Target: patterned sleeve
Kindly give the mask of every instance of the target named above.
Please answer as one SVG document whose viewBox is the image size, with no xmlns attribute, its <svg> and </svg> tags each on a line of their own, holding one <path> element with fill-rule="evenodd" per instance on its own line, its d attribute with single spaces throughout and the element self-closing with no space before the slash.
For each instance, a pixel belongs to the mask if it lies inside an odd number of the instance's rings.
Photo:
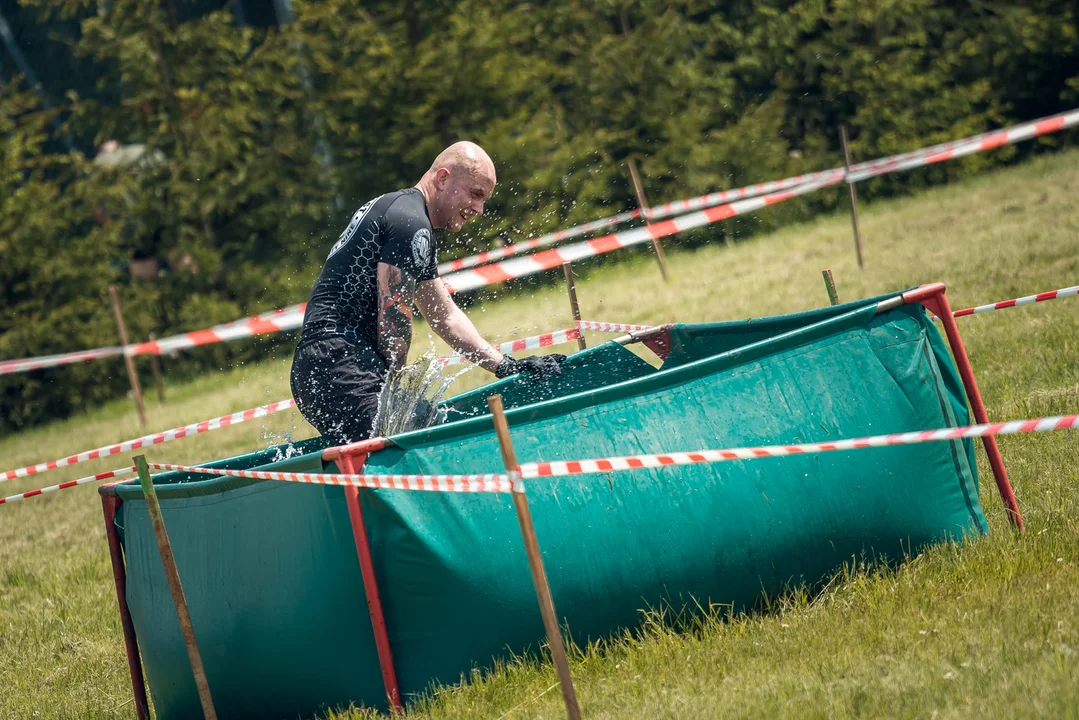
<svg viewBox="0 0 1079 720">
<path fill-rule="evenodd" d="M 438 277 L 435 240 L 430 223 L 422 209 L 418 213 L 403 196 L 396 201 L 385 212 L 382 225 L 383 241 L 380 261 L 399 268 L 418 282 L 432 280 Z"/>
</svg>

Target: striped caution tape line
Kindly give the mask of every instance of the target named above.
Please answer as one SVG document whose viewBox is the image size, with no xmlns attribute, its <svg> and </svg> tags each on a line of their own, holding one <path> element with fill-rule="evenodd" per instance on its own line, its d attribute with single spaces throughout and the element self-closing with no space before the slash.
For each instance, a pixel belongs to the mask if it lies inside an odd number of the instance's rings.
<svg viewBox="0 0 1079 720">
<path fill-rule="evenodd" d="M 641 210 L 634 210 L 599 219 L 500 248 L 482 252 L 471 256 L 439 264 L 438 269 L 439 275 L 465 269 L 527 252 L 531 250 L 626 222 L 641 217 Z"/>
<path fill-rule="evenodd" d="M 538 248 L 556 244 L 568 239 L 640 218 L 643 212 L 634 210 L 569 228 L 528 240 L 441 264 L 438 267 L 440 274 L 451 273 L 522 254 Z M 843 177 L 845 170 L 841 168 L 833 170 L 810 173 L 793 177 L 671 202 L 664 205 L 646 209 L 643 215 L 649 220 L 656 220 L 691 211 L 710 207 L 734 200 L 749 198 L 780 190 L 791 188 L 806 182 Z"/>
<path fill-rule="evenodd" d="M 159 355 L 203 345 L 295 329 L 302 326 L 305 303 L 267 312 L 256 316 L 218 325 L 206 329 L 126 346 L 113 346 L 60 354 L 13 360 L 0 361 L 0 375 L 31 371 L 120 355 L 135 356 L 150 354 Z"/>
<path fill-rule="evenodd" d="M 952 316 L 959 317 L 984 313 L 1004 309 L 1023 306 L 1060 298 L 1073 297 L 1079 295 L 1079 285 L 998 302 L 955 311 Z"/>
<path fill-rule="evenodd" d="M 615 323 L 596 321 L 580 320 L 575 322 L 576 326 L 581 330 L 588 330 L 601 332 L 622 333 L 642 332 L 648 330 L 654 329 L 654 326 L 646 325 Z"/>
<path fill-rule="evenodd" d="M 443 279 L 452 292 L 472 290 L 550 269 L 567 262 L 571 262 L 678 233 L 752 211 L 842 182 L 858 182 L 884 174 L 909 170 L 1031 139 L 1079 125 L 1079 109 L 1055 116 L 955 142 L 948 148 L 935 153 L 921 154 L 903 159 L 899 157 L 887 158 L 848 174 L 826 173 L 822 179 L 801 184 L 791 189 L 731 203 L 684 215 L 650 225 L 566 246 L 450 274 Z"/>
<path fill-rule="evenodd" d="M 843 177 L 846 171 L 842 167 L 830 170 L 810 173 L 774 181 L 766 182 L 730 190 L 712 193 L 694 198 L 679 200 L 650 208 L 644 213 L 648 220 L 657 220 L 695 210 L 706 208 L 736 200 L 749 198 L 795 187 L 807 182 L 820 182 Z"/>
<path fill-rule="evenodd" d="M 1059 289 L 959 310 L 953 312 L 953 317 L 961 317 L 1034 304 L 1056 299 L 1061 299 L 1071 297 L 1079 297 L 1079 285 Z M 588 330 L 608 332 L 641 332 L 654 328 L 650 325 L 638 325 L 581 320 L 576 322 L 577 327 L 582 330 Z M 934 315 L 932 319 L 940 321 L 938 317 Z"/>
<path fill-rule="evenodd" d="M 792 189 L 732 203 L 684 215 L 647 226 L 629 230 L 578 243 L 459 272 L 444 277 L 444 281 L 451 292 L 463 292 L 558 267 L 565 263 L 603 254 L 713 223 L 768 206 L 832 185 L 842 182 L 842 176 L 825 181 L 807 183 Z"/>
<path fill-rule="evenodd" d="M 473 289 L 552 268 L 556 264 L 590 257 L 720 220 L 842 181 L 857 182 L 888 173 L 912 169 L 1030 139 L 1079 125 L 1079 109 L 1061 114 L 966 138 L 854 165 L 849 172 L 838 168 L 673 202 L 647 210 L 647 217 L 653 220 L 684 211 L 774 189 L 768 196 L 781 199 L 743 209 L 736 202 L 709 208 L 716 215 L 706 222 L 682 223 L 671 231 L 667 221 L 656 224 L 668 229 L 657 234 L 641 228 L 599 238 L 558 251 L 552 250 L 479 268 L 467 269 L 468 263 L 478 264 L 513 256 L 572 237 L 640 217 L 640 210 L 605 218 L 520 243 L 441 265 L 440 272 L 451 272 L 445 279 L 452 292 Z M 0 375 L 41 369 L 123 354 L 133 355 L 156 354 L 213 343 L 299 328 L 302 324 L 304 307 L 300 304 L 201 330 L 125 347 L 107 347 L 55 355 L 0 361 Z M 738 206 L 737 212 L 725 214 L 719 210 Z M 799 190 L 792 195 L 782 195 L 784 189 Z M 549 253 L 556 253 L 554 264 Z"/>
<path fill-rule="evenodd" d="M 581 335 L 581 330 L 577 328 L 572 328 L 504 342 L 495 346 L 500 353 L 505 354 L 519 352 L 552 346 L 578 339 Z M 454 354 L 438 359 L 438 363 L 444 367 L 466 362 L 466 358 L 458 354 Z"/>
<path fill-rule="evenodd" d="M 765 446 L 614 457 L 572 461 L 530 463 L 520 464 L 519 473 L 503 474 L 499 473 L 459 475 L 294 473 L 250 470 L 233 470 L 158 463 L 150 463 L 148 467 L 158 470 L 302 483 L 435 492 L 504 493 L 525 491 L 518 479 L 532 479 L 739 460 L 744 460 L 944 441 L 999 435 L 1079 429 L 1079 414 L 865 437 L 831 442 Z M 135 467 L 109 471 L 0 499 L 1 505 L 99 480 L 131 474 Z"/>
<path fill-rule="evenodd" d="M 483 474 L 435 474 L 431 475 L 415 474 L 359 474 L 299 473 L 247 470 L 233 470 L 155 463 L 149 463 L 149 467 L 154 469 L 253 479 L 342 486 L 347 485 L 371 488 L 442 492 L 476 492 L 507 493 L 512 491 L 512 483 L 509 475 L 499 473 Z"/>
<path fill-rule="evenodd" d="M 90 450 L 63 458 L 7 471 L 0 475 L 0 482 L 31 475 L 131 450 L 229 426 L 277 412 L 293 406 L 293 399 L 281 401 L 197 423 Z M 536 349 L 577 339 L 582 330 L 606 332 L 642 332 L 654 326 L 582 320 L 576 322 L 576 328 L 506 342 L 498 346 L 501 352 L 518 352 L 529 349 Z M 1079 285 L 955 311 L 954 316 L 960 317 L 1033 304 L 1055 299 L 1079 296 Z M 441 359 L 446 366 L 462 362 L 459 355 Z"/>
<path fill-rule="evenodd" d="M 114 346 L 67 353 L 12 360 L 0 361 L 0 375 L 21 372 L 27 372 L 35 370 L 60 366 L 108 357 L 119 356 L 123 354 L 123 347 Z"/>
<path fill-rule="evenodd" d="M 849 182 L 856 182 L 888 172 L 916 167 L 957 157 L 956 150 L 965 154 L 981 151 L 1060 130 L 1074 122 L 1073 116 L 1077 111 L 1071 111 L 1014 126 L 1006 130 L 994 131 L 934 145 L 900 154 L 858 163 L 851 166 Z M 807 182 L 819 182 L 847 176 L 846 168 L 838 167 L 828 170 L 815 172 L 674 201 L 644 210 L 644 217 L 652 221 L 737 200 L 744 199 L 791 188 Z M 439 265 L 439 273 L 450 273 L 521 254 L 593 231 L 639 218 L 640 210 L 615 215 L 490 251 L 483 252 Z M 1002 143 L 1001 134 L 1013 138 Z"/>
<path fill-rule="evenodd" d="M 7 481 L 116 454 L 226 427 L 269 415 L 294 406 L 294 401 L 290 398 L 284 400 L 192 424 L 97 448 L 59 459 L 6 471 L 0 477 L 0 482 Z"/>
<path fill-rule="evenodd" d="M 856 182 L 887 172 L 913 168 L 957 157 L 956 151 L 966 154 L 988 150 L 1003 145 L 1058 131 L 1076 124 L 1076 115 L 1079 111 L 1074 110 L 1019 124 L 1007 129 L 988 132 L 942 143 L 895 155 L 857 163 L 850 167 L 849 182 Z M 838 167 L 830 170 L 822 171 L 673 202 L 651 208 L 644 213 L 648 219 L 653 220 L 734 200 L 784 189 L 807 182 L 825 180 L 838 175 L 846 177 L 848 170 Z M 1002 140 L 1001 134 L 1008 140 Z"/>
<path fill-rule="evenodd" d="M 528 463 L 520 465 L 520 476 L 527 479 L 597 473 L 647 468 L 753 459 L 877 447 L 893 446 L 1009 434 L 1079 429 L 1079 414 L 1060 417 L 1052 417 L 865 437 L 831 442 L 779 445 L 616 457 L 571 461 Z"/>
<path fill-rule="evenodd" d="M 1 498 L 0 505 L 8 504 L 35 496 L 46 494 L 81 485 L 106 479 L 128 475 L 135 472 L 134 466 L 100 473 L 75 480 L 70 481 Z"/>
<path fill-rule="evenodd" d="M 949 147 L 938 152 L 923 154 L 905 159 L 899 157 L 882 159 L 873 167 L 852 171 L 847 177 L 847 181 L 853 183 L 884 174 L 909 170 L 942 162 L 1032 139 L 1079 125 L 1079 108 L 1058 115 L 965 139 L 956 141 Z"/>
<path fill-rule="evenodd" d="M 264 313 L 253 317 L 214 326 L 201 330 L 128 346 L 124 349 L 125 355 L 134 356 L 148 354 L 159 355 L 193 347 L 300 328 L 302 325 L 306 303 Z"/>
</svg>

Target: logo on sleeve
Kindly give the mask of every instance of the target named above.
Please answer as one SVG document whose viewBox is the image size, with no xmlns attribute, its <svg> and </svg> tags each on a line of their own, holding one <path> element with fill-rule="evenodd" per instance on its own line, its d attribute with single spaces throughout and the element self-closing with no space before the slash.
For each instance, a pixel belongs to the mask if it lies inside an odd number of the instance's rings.
<svg viewBox="0 0 1079 720">
<path fill-rule="evenodd" d="M 369 201 L 356 211 L 350 222 L 333 246 L 328 254 L 327 260 L 349 243 L 372 206 L 380 197 Z"/>
<path fill-rule="evenodd" d="M 418 268 L 422 268 L 426 267 L 431 263 L 432 257 L 432 239 L 430 230 L 424 228 L 417 230 L 412 239 L 412 252 L 413 258 Z"/>
</svg>

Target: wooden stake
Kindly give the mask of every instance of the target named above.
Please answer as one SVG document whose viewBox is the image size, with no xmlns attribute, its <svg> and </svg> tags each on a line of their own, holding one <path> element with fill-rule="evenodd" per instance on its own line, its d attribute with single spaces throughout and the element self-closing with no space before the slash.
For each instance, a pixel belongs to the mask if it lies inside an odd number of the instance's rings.
<svg viewBox="0 0 1079 720">
<path fill-rule="evenodd" d="M 562 266 L 566 282 L 572 316 L 575 322 L 580 321 L 581 317 L 575 287 L 575 283 L 571 263 L 566 262 Z M 582 332 L 580 336 L 577 340 L 579 350 L 583 350 L 587 348 L 586 342 Z"/>
<path fill-rule="evenodd" d="M 213 705 L 208 682 L 197 645 L 192 623 L 169 540 L 152 480 L 144 457 L 140 455 L 133 458 L 138 474 L 168 583 L 176 611 L 202 708 L 205 720 L 216 720 L 217 716 Z"/>
<path fill-rule="evenodd" d="M 836 289 L 832 272 L 830 269 L 824 269 L 822 273 L 824 281 L 831 305 L 839 305 L 839 298 Z"/>
<path fill-rule="evenodd" d="M 864 268 L 862 248 L 857 208 L 857 198 L 855 184 L 848 182 L 847 185 L 849 193 L 849 197 L 857 260 L 859 268 Z M 851 161 L 851 156 L 848 143 L 847 131 L 845 125 L 840 125 L 840 135 L 844 156 L 845 167 L 849 176 Z"/>
<path fill-rule="evenodd" d="M 648 227 L 652 224 L 647 217 L 648 207 L 647 199 L 644 193 L 637 170 L 635 161 L 631 158 L 627 163 L 632 183 L 634 188 L 642 218 Z M 655 251 L 661 274 L 664 282 L 669 282 L 668 272 L 663 251 L 660 243 L 657 238 L 652 238 L 652 244 Z"/>
<path fill-rule="evenodd" d="M 135 368 L 133 358 L 125 353 L 124 359 L 141 426 L 146 426 L 146 419 L 141 389 Z M 125 324 L 123 318 L 118 296 L 115 286 L 110 285 L 108 289 L 110 299 L 122 346 L 126 347 L 129 343 Z"/>
<path fill-rule="evenodd" d="M 518 474 L 518 467 L 500 394 L 488 397 L 488 405 L 491 410 L 504 464 L 514 482 L 513 500 L 528 558 L 531 572 L 553 659 L 557 670 L 568 718 L 572 720 L 580 720 L 581 715 L 550 590 L 524 489 Z"/>
<path fill-rule="evenodd" d="M 165 399 L 163 380 L 158 355 L 151 353 L 149 356 L 156 390 L 160 403 L 163 404 Z M 156 338 L 155 333 L 149 333 L 148 338 L 152 343 Z"/>
</svg>

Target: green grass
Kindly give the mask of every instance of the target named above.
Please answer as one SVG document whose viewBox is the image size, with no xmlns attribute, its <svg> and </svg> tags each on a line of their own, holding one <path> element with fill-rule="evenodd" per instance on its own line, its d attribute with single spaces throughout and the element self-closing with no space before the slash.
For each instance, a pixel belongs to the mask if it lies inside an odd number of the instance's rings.
<svg viewBox="0 0 1079 720">
<path fill-rule="evenodd" d="M 573 670 L 585 717 L 653 717 L 909 715 L 1079 715 L 1079 433 L 1002 437 L 1001 448 L 1030 532 L 1022 538 L 1009 532 L 987 466 L 981 460 L 982 497 L 993 533 L 975 543 L 936 547 L 894 571 L 848 569 L 814 597 L 795 592 L 760 612 L 727 620 L 705 617 L 677 627 L 648 618 L 628 635 L 574 652 Z M 827 303 L 820 269 L 834 270 L 841 299 L 853 299 L 924 282 L 943 281 L 956 308 L 1079 283 L 1079 153 L 1071 151 L 905 199 L 864 206 L 861 215 L 867 265 L 861 272 L 855 266 L 849 219 L 841 213 L 736 245 L 668 253 L 673 282 L 665 286 L 648 255 L 589 271 L 577 288 L 587 318 L 629 322 L 694 321 L 741 318 L 807 309 Z M 94 487 L 82 487 L 0 508 L 0 717 L 131 717 L 133 712 L 100 507 Z M 1069 299 L 959 320 L 990 416 L 999 419 L 1079 411 L 1079 300 Z M 526 660 L 437 694 L 410 715 L 434 718 L 560 717 L 561 699 L 550 665 Z M 176 426 L 288 396 L 288 358 L 206 377 L 186 385 L 169 385 L 166 405 L 148 399 L 150 430 Z M 118 401 L 79 417 L 0 440 L 0 471 L 142 434 L 129 402 Z M 269 418 L 152 448 L 149 458 L 169 462 L 203 461 L 313 434 L 292 409 Z M 563 290 L 556 286 L 469 309 L 479 328 L 493 338 L 564 328 L 571 324 Z M 4 495 L 128 464 L 129 457 L 117 457 L 0 485 Z M 461 390 L 486 380 L 482 371 L 471 371 L 457 385 Z M 119 362 L 101 364 L 102 372 L 124 372 Z"/>
</svg>

